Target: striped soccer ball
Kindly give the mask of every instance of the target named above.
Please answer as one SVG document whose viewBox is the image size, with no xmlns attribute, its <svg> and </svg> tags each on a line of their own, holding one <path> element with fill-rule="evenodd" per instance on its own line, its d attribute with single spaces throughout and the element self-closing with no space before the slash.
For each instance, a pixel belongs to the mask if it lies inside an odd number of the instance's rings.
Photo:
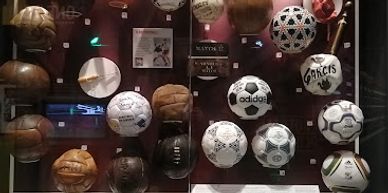
<svg viewBox="0 0 388 193">
<path fill-rule="evenodd" d="M 357 154 L 350 151 L 336 151 L 325 159 L 322 166 L 321 172 L 323 180 L 326 186 L 333 192 L 349 192 L 360 193 L 364 191 L 368 185 L 369 179 L 370 169 L 366 161 Z"/>
</svg>

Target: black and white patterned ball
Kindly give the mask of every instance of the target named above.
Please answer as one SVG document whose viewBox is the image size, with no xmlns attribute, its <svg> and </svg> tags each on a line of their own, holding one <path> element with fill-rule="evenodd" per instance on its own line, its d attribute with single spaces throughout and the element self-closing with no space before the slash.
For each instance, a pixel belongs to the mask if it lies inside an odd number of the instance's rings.
<svg viewBox="0 0 388 193">
<path fill-rule="evenodd" d="M 230 168 L 234 165 L 238 163 L 244 156 L 247 150 L 247 139 L 245 134 L 242 129 L 235 124 L 231 122 L 227 121 L 219 121 L 209 126 L 204 133 L 202 139 L 202 143 L 201 143 L 203 151 L 207 158 L 212 163 L 217 167 L 222 168 Z"/>
<path fill-rule="evenodd" d="M 292 54 L 300 52 L 307 48 L 314 39 L 316 35 L 316 20 L 313 15 L 303 8 L 298 6 L 290 6 L 285 8 L 276 14 L 273 19 L 270 28 L 271 38 L 277 47 L 283 52 Z"/>
</svg>

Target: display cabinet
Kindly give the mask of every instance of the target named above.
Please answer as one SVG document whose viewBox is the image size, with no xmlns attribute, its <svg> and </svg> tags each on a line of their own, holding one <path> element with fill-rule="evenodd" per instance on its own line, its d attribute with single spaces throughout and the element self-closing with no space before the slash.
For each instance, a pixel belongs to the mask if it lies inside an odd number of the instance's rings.
<svg viewBox="0 0 388 193">
<path fill-rule="evenodd" d="M 382 17 L 385 25 L 378 26 L 369 21 L 372 7 L 382 2 L 371 4 L 354 0 L 186 0 L 14 0 L 1 3 L 0 53 L 1 145 L 1 192 L 191 192 L 195 193 L 262 192 L 385 192 L 387 187 L 382 180 L 386 174 L 385 132 L 386 110 L 386 78 L 385 55 L 386 39 L 380 27 L 386 32 L 386 16 Z M 372 31 L 376 33 L 385 42 L 373 39 Z M 360 23 L 373 29 L 360 28 Z M 382 5 L 378 13 L 386 13 Z M 365 12 L 360 20 L 360 10 Z M 374 40 L 379 46 L 371 45 Z M 372 60 L 376 68 L 371 67 Z"/>
</svg>

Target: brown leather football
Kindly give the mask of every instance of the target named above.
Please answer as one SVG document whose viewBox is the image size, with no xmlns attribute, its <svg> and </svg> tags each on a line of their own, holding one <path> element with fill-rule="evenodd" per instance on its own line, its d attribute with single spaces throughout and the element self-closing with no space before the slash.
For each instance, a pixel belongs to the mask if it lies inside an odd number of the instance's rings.
<svg viewBox="0 0 388 193">
<path fill-rule="evenodd" d="M 94 183 L 96 179 L 98 172 L 96 164 L 91 154 L 84 150 L 76 149 L 72 149 L 67 151 L 63 154 L 53 163 L 52 168 L 52 172 L 54 179 L 56 185 L 59 190 L 68 193 L 77 193 L 84 192 L 90 189 Z"/>
<path fill-rule="evenodd" d="M 47 151 L 47 134 L 49 131 L 54 129 L 54 127 L 50 121 L 46 118 L 40 115 L 34 114 L 28 114 L 17 118 L 7 124 L 6 129 L 7 136 L 13 146 L 13 154 L 17 161 L 25 163 L 39 161 L 41 157 L 45 155 Z"/>
<path fill-rule="evenodd" d="M 51 47 L 55 39 L 56 35 L 56 29 L 53 17 L 51 15 L 47 10 L 41 7 L 37 6 L 28 6 L 22 10 L 16 15 L 13 18 L 10 23 L 15 27 L 15 42 L 20 46 L 26 49 L 30 49 L 47 50 Z"/>
<path fill-rule="evenodd" d="M 26 96 L 24 97 L 44 95 L 49 91 L 50 85 L 50 79 L 48 73 L 41 67 L 37 65 L 27 63 L 15 60 L 11 60 L 3 64 L 0 68 L 0 79 L 4 80 L 8 84 L 14 85 L 20 90 L 19 97 Z"/>
<path fill-rule="evenodd" d="M 227 0 L 227 8 L 228 18 L 230 23 L 235 29 L 238 33 L 243 34 L 258 34 L 270 23 L 272 14 L 273 6 L 272 0 Z"/>
<path fill-rule="evenodd" d="M 149 168 L 148 164 L 146 160 L 138 156 L 122 156 L 112 160 L 109 166 L 107 173 L 108 182 L 111 189 L 114 193 L 143 193 L 147 190 L 149 183 Z"/>
<path fill-rule="evenodd" d="M 155 114 L 159 117 L 164 120 L 179 121 L 183 121 L 188 119 L 189 115 L 192 105 L 192 96 L 188 88 L 182 85 L 167 84 L 156 89 L 153 94 L 152 101 L 152 106 Z"/>
</svg>

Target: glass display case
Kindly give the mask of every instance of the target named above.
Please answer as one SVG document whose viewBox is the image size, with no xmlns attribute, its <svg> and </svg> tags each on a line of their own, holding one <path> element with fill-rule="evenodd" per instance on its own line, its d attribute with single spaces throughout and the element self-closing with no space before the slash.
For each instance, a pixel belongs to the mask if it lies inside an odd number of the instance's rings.
<svg viewBox="0 0 388 193">
<path fill-rule="evenodd" d="M 250 193 L 273 192 L 361 192 L 382 193 L 388 190 L 385 180 L 387 170 L 386 131 L 386 2 L 361 2 L 356 0 L 77 0 L 9 0 L 1 2 L 0 53 L 0 97 L 1 159 L 0 192 L 136 192 Z"/>
</svg>

